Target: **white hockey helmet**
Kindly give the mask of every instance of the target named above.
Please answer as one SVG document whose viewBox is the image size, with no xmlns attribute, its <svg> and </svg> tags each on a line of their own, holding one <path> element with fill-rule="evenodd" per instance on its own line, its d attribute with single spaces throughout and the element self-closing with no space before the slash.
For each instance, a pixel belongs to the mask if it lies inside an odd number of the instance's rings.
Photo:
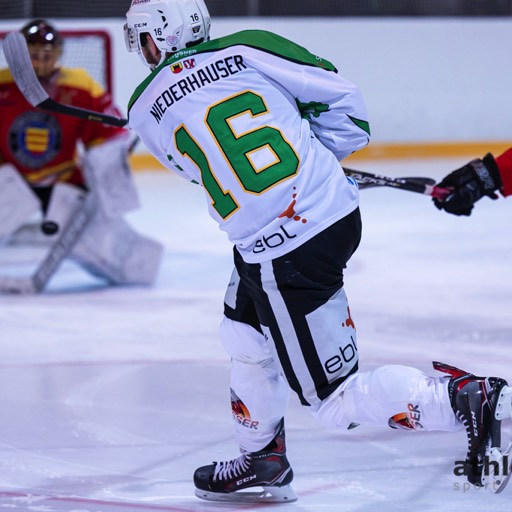
<svg viewBox="0 0 512 512">
<path fill-rule="evenodd" d="M 164 61 L 167 55 L 209 39 L 209 34 L 211 19 L 204 0 L 132 0 L 130 8 L 126 14 L 127 22 L 124 26 L 125 41 L 128 51 L 138 53 L 144 64 L 152 69 Z M 142 49 L 145 45 L 149 34 L 161 53 L 160 60 L 157 64 L 148 62 L 143 54 Z"/>
</svg>

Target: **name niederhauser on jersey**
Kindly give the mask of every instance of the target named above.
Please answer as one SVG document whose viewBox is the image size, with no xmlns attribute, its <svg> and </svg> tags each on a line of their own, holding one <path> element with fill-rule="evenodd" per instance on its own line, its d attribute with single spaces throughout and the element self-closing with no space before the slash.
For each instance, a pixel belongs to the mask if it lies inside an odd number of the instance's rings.
<svg viewBox="0 0 512 512">
<path fill-rule="evenodd" d="M 163 91 L 157 98 L 151 107 L 150 112 L 157 122 L 159 124 L 166 110 L 171 106 L 195 91 L 205 86 L 238 73 L 247 68 L 241 55 L 234 55 L 216 61 L 188 74 Z M 173 73 L 178 74 L 185 70 L 191 69 L 195 67 L 195 59 L 190 58 L 183 61 L 173 63 L 170 67 Z"/>
</svg>

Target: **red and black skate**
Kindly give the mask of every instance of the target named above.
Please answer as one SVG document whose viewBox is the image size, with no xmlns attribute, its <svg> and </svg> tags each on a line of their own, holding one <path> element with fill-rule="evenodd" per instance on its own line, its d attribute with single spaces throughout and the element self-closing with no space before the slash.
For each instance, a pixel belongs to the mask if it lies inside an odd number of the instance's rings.
<svg viewBox="0 0 512 512">
<path fill-rule="evenodd" d="M 293 478 L 293 471 L 286 457 L 284 423 L 282 419 L 278 433 L 272 442 L 262 450 L 257 452 L 245 453 L 233 460 L 212 464 L 198 468 L 194 474 L 194 483 L 196 487 L 196 496 L 205 500 L 229 502 L 294 502 L 297 498 L 290 485 Z"/>
<path fill-rule="evenodd" d="M 433 362 L 434 368 L 451 376 L 448 386 L 451 404 L 457 418 L 461 420 L 465 427 L 468 438 L 468 450 L 465 462 L 465 473 L 469 482 L 477 486 L 484 486 L 497 493 L 502 491 L 508 482 L 512 468 L 508 461 L 512 445 L 510 444 L 505 450 L 501 451 L 501 420 L 511 418 L 512 410 L 512 389 L 503 378 L 491 377 L 480 377 L 443 363 Z"/>
</svg>

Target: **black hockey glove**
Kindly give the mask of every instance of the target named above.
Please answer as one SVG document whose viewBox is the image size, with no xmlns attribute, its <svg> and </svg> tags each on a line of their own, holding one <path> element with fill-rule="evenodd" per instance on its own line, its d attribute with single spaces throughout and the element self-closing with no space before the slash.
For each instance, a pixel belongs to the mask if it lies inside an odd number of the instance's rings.
<svg viewBox="0 0 512 512">
<path fill-rule="evenodd" d="M 450 190 L 450 193 L 442 199 L 434 198 L 433 201 L 436 207 L 454 215 L 462 215 L 469 216 L 475 203 L 484 196 L 488 196 L 492 199 L 497 199 L 498 195 L 495 193 L 502 185 L 498 167 L 492 155 L 489 153 L 482 159 L 477 159 L 473 160 L 464 166 L 450 173 L 439 183 L 435 186 Z"/>
</svg>

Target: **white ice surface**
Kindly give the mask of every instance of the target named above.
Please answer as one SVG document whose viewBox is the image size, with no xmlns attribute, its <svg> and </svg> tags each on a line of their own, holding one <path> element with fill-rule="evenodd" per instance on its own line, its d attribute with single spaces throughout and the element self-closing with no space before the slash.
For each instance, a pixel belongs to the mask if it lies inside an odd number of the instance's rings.
<svg viewBox="0 0 512 512">
<path fill-rule="evenodd" d="M 130 217 L 134 226 L 162 241 L 168 247 L 161 272 L 154 288 L 108 288 L 70 263 L 65 263 L 43 294 L 36 296 L 0 296 L 0 510 L 36 512 L 115 512 L 257 510 L 262 505 L 216 505 L 194 498 L 192 474 L 197 466 L 238 455 L 231 435 L 228 363 L 217 338 L 224 291 L 231 269 L 231 246 L 207 214 L 201 190 L 166 173 L 137 173 L 144 208 Z M 360 192 L 364 226 L 363 240 L 346 273 L 346 288 L 356 326 L 363 371 L 388 363 L 412 364 L 431 374 L 430 361 L 441 360 L 480 374 L 495 374 L 512 380 L 512 199 L 482 200 L 470 218 L 459 218 L 437 211 L 426 196 L 382 188 Z M 465 433 L 406 432 L 363 427 L 347 432 L 328 431 L 317 425 L 293 398 L 287 417 L 288 454 L 295 470 L 294 488 L 300 499 L 294 504 L 265 506 L 266 510 L 374 512 L 391 511 L 474 512 L 511 510 L 512 486 L 500 495 L 464 486 L 464 479 L 453 474 L 455 462 L 465 457 Z M 424 175 L 438 178 L 465 160 L 364 162 L 350 166 L 390 175 Z M 0 272 L 13 274 L 35 263 L 40 250 L 19 247 L 0 250 Z"/>
</svg>

